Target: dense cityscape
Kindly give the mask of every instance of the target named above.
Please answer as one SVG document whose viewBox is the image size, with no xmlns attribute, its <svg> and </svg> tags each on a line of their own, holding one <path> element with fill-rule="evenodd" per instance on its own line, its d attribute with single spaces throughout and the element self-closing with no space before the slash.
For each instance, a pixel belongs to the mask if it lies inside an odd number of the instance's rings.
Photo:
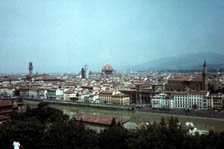
<svg viewBox="0 0 224 149">
<path fill-rule="evenodd" d="M 186 73 L 180 72 L 136 72 L 121 74 L 115 71 L 113 67 L 109 64 L 104 65 L 101 71 L 97 72 L 89 71 L 86 64 L 77 75 L 71 74 L 33 74 L 34 67 L 31 61 L 28 66 L 27 74 L 7 75 L 0 76 L 0 107 L 1 111 L 0 115 L 0 119 L 3 124 L 10 120 L 18 119 L 19 115 L 15 117 L 15 113 L 21 114 L 27 111 L 28 106 L 43 103 L 56 105 L 93 107 L 103 109 L 125 110 L 132 112 L 141 112 L 163 113 L 173 115 L 183 115 L 197 117 L 217 118 L 224 119 L 223 109 L 224 105 L 224 76 L 223 72 L 208 72 L 208 64 L 204 61 L 201 72 L 191 72 Z M 71 120 L 75 119 L 74 126 L 77 122 L 82 124 L 87 130 L 93 130 L 99 133 L 103 130 L 112 129 L 116 129 L 110 125 L 116 126 L 116 122 L 120 128 L 128 130 L 159 129 L 155 127 L 156 123 L 165 123 L 165 120 L 144 122 L 139 123 L 130 121 L 130 117 L 119 117 L 111 115 L 84 113 L 80 112 L 72 114 Z M 175 123 L 177 130 L 180 124 L 183 128 L 183 133 L 191 136 L 204 135 L 209 135 L 209 130 L 198 129 L 193 122 L 179 123 L 171 117 L 167 123 Z M 29 143 L 19 138 L 23 143 L 29 145 Z M 171 126 L 167 124 L 169 131 Z M 38 110 L 42 107 L 38 105 Z M 52 119 L 50 115 L 46 116 Z M 31 115 L 35 114 L 30 111 Z M 41 148 L 46 146 L 42 145 Z M 217 131 L 215 128 L 213 131 Z"/>
<path fill-rule="evenodd" d="M 77 75 L 69 75 L 64 74 L 60 75 L 40 74 L 33 74 L 33 66 L 31 61 L 29 64 L 27 75 L 0 76 L 0 92 L 1 98 L 13 98 L 20 97 L 29 99 L 42 100 L 65 101 L 85 103 L 94 103 L 131 106 L 136 107 L 148 107 L 161 109 L 200 110 L 222 110 L 224 106 L 223 100 L 224 80 L 224 76 L 223 72 L 217 72 L 209 73 L 208 70 L 206 60 L 202 66 L 202 71 L 200 72 L 187 73 L 169 72 L 141 72 L 120 74 L 116 72 L 110 64 L 107 64 L 103 66 L 101 71 L 95 72 L 89 71 L 87 65 L 84 66 Z"/>
<path fill-rule="evenodd" d="M 97 72 L 89 71 L 87 65 L 84 66 L 77 75 L 65 75 L 33 74 L 33 66 L 32 62 L 29 63 L 27 75 L 1 76 L 0 81 L 0 91 L 1 99 L 9 99 L 18 98 L 30 100 L 67 102 L 93 104 L 112 106 L 125 106 L 133 110 L 137 108 L 152 109 L 188 111 L 217 111 L 216 117 L 223 117 L 222 113 L 219 112 L 223 110 L 224 104 L 224 98 L 223 94 L 224 86 L 224 76 L 223 72 L 219 72 L 209 73 L 208 70 L 206 61 L 204 61 L 201 72 L 185 73 L 145 72 L 141 72 L 121 74 L 117 73 L 109 63 L 103 66 L 101 71 Z"/>
</svg>

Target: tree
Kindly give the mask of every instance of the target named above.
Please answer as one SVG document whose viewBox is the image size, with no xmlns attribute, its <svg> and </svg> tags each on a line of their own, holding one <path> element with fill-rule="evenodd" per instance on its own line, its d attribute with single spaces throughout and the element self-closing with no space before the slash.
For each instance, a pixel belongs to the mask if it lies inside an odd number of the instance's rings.
<svg viewBox="0 0 224 149">
<path fill-rule="evenodd" d="M 111 122 L 110 127 L 115 127 L 116 125 L 116 121 L 114 117 Z"/>
<path fill-rule="evenodd" d="M 206 148 L 223 148 L 224 144 L 224 132 L 218 133 L 210 130 L 209 135 L 193 136 L 185 135 L 178 123 L 178 119 L 174 117 L 171 117 L 166 121 L 163 117 L 159 123 L 155 124 L 150 124 L 144 129 L 138 129 L 134 131 L 129 131 L 120 126 L 116 125 L 115 117 L 112 119 L 110 127 L 99 133 L 89 129 L 84 126 L 83 121 L 79 122 L 74 119 L 69 120 L 59 111 L 44 104 L 40 104 L 37 109 L 31 109 L 21 114 L 16 114 L 12 116 L 12 120 L 5 122 L 0 125 L 0 148 L 11 148 L 13 140 L 19 141 L 25 148 L 40 149 L 47 149 L 51 148 L 56 149 L 72 149 L 76 148 L 81 149 L 98 149 L 103 148 L 112 149 L 127 148 L 132 149 L 139 148 L 137 149 L 154 148 L 179 148 L 188 149 L 199 148 L 197 149 Z"/>
<path fill-rule="evenodd" d="M 170 130 L 177 130 L 178 128 L 178 122 L 179 122 L 177 118 L 172 116 L 172 118 L 171 116 L 168 120 L 168 125 Z"/>
<path fill-rule="evenodd" d="M 61 148 L 68 149 L 72 149 L 76 148 L 83 149 L 97 149 L 98 147 L 98 136 L 95 131 L 90 130 L 85 128 L 79 124 L 80 123 L 72 119 L 66 122 L 62 123 L 54 123 L 47 132 L 44 136 L 42 140 L 43 140 L 44 144 L 42 148 L 45 149 L 53 148 L 56 149 L 63 149 Z M 44 141 L 47 140 L 49 141 Z"/>
<path fill-rule="evenodd" d="M 12 120 L 5 123 L 1 125 L 0 130 L 0 148 L 11 148 L 12 142 L 14 141 L 18 141 L 25 147 L 23 148 L 28 148 L 37 149 L 41 147 L 41 143 L 40 138 L 44 135 L 45 125 L 44 125 L 37 120 L 33 119 L 28 120 L 24 121 L 20 120 Z"/>
<path fill-rule="evenodd" d="M 166 126 L 166 122 L 164 117 L 162 117 L 160 121 L 160 126 L 163 128 L 167 127 Z"/>
<path fill-rule="evenodd" d="M 128 131 L 125 129 L 121 127 L 115 126 L 104 130 L 104 131 L 99 134 L 99 144 L 100 148 L 105 149 L 103 148 L 112 149 L 123 149 L 128 148 Z"/>
<path fill-rule="evenodd" d="M 36 118 L 40 121 L 44 123 L 49 123 L 61 121 L 68 120 L 69 117 L 66 115 L 64 115 L 62 111 L 51 107 L 49 107 L 47 103 L 41 102 L 43 103 L 38 104 L 38 108 L 33 109 L 26 112 L 25 114 L 27 118 Z"/>
</svg>

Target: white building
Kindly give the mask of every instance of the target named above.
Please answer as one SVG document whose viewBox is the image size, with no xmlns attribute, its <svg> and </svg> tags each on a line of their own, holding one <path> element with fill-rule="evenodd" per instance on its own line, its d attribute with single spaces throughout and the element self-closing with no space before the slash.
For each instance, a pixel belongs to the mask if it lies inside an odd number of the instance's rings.
<svg viewBox="0 0 224 149">
<path fill-rule="evenodd" d="M 4 88 L 0 88 L 0 95 L 8 96 L 12 97 L 14 94 L 15 89 L 13 88 L 7 87 L 9 88 L 5 87 L 2 87 Z"/>
<path fill-rule="evenodd" d="M 208 135 L 209 133 L 209 131 L 205 130 L 200 130 L 196 128 L 192 128 L 194 129 L 189 129 L 189 133 L 188 131 L 189 135 L 195 136 L 196 134 L 201 135 Z"/>
<path fill-rule="evenodd" d="M 30 98 L 38 98 L 39 96 L 39 90 L 36 88 L 29 88 L 29 92 L 28 93 Z"/>
<path fill-rule="evenodd" d="M 172 94 L 174 95 L 173 96 L 174 104 L 175 108 L 180 109 L 191 109 L 206 110 L 210 108 L 211 106 L 211 102 L 207 97 L 209 94 L 206 92 L 176 92 Z"/>
<path fill-rule="evenodd" d="M 170 97 L 166 94 L 162 93 L 159 94 L 152 97 L 151 102 L 152 108 L 161 108 L 170 109 L 174 108 L 174 103 L 172 98 L 168 98 Z"/>
<path fill-rule="evenodd" d="M 102 90 L 101 92 L 100 90 L 99 97 L 100 103 L 112 103 L 111 99 L 112 101 L 112 91 L 106 90 Z"/>
<path fill-rule="evenodd" d="M 125 105 L 129 105 L 130 103 L 130 97 L 128 95 L 120 94 L 116 94 L 112 95 L 111 103 L 112 102 L 114 104 Z"/>
<path fill-rule="evenodd" d="M 63 95 L 64 95 L 63 99 L 66 100 L 70 101 L 71 100 L 77 98 L 78 99 L 76 95 L 76 92 L 70 90 L 66 90 L 68 91 L 65 91 Z"/>
<path fill-rule="evenodd" d="M 130 97 L 127 95 L 121 93 L 117 91 L 113 91 L 115 92 L 108 90 L 102 90 L 104 91 L 100 91 L 99 96 L 100 103 L 115 104 L 125 105 L 129 105 L 130 103 Z"/>
<path fill-rule="evenodd" d="M 62 100 L 64 96 L 64 94 L 63 90 L 58 88 L 57 90 L 56 88 L 56 99 L 58 100 Z"/>
<path fill-rule="evenodd" d="M 89 97 L 89 102 L 92 103 L 100 103 L 99 99 L 99 95 L 97 94 L 91 94 Z"/>
<path fill-rule="evenodd" d="M 47 99 L 47 92 L 48 88 L 46 87 L 42 87 L 37 90 L 39 90 L 39 94 L 38 92 L 39 96 L 38 94 L 39 98 L 42 99 Z"/>
</svg>

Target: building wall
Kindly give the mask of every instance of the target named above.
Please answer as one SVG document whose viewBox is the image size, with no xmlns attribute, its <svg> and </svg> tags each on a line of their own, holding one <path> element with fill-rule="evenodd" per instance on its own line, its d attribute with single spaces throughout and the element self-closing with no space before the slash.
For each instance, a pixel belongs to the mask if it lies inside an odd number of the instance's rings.
<svg viewBox="0 0 224 149">
<path fill-rule="evenodd" d="M 173 108 L 173 104 L 172 99 L 170 99 L 166 96 L 168 95 L 156 95 L 154 96 L 153 96 L 151 100 L 151 104 L 152 108 L 160 108 L 158 109 L 163 108 L 168 109 Z"/>
<path fill-rule="evenodd" d="M 71 100 L 71 98 L 75 98 L 76 97 L 76 93 L 71 93 L 67 94 L 69 93 L 64 93 L 63 99 L 66 100 Z"/>
<path fill-rule="evenodd" d="M 198 93 L 198 94 L 193 93 L 195 94 L 187 93 L 184 93 L 180 94 L 175 94 L 173 97 L 174 103 L 174 107 L 178 109 L 194 109 L 205 110 L 211 108 L 211 104 L 210 99 L 209 101 L 206 97 L 206 94 L 202 94 Z"/>
<path fill-rule="evenodd" d="M 130 104 L 150 104 L 151 100 L 151 97 L 155 94 L 152 92 L 148 91 L 144 91 L 128 90 L 119 90 L 120 92 L 125 94 L 129 96 L 130 98 Z"/>
<path fill-rule="evenodd" d="M 99 96 L 100 102 L 103 103 L 112 103 L 111 99 L 112 101 L 112 92 L 111 94 L 107 93 L 109 94 L 100 93 Z"/>
<path fill-rule="evenodd" d="M 43 89 L 40 89 L 39 91 L 39 95 L 38 95 L 40 99 L 47 99 L 47 90 Z"/>
<path fill-rule="evenodd" d="M 38 94 L 38 90 L 34 90 L 30 89 L 29 92 L 29 97 L 32 98 L 38 98 L 39 97 Z"/>
<path fill-rule="evenodd" d="M 57 89 L 56 92 L 56 99 L 58 100 L 62 100 L 64 95 L 63 90 L 59 89 Z"/>
<path fill-rule="evenodd" d="M 211 101 L 211 105 L 212 109 L 216 109 L 219 110 L 223 109 L 224 105 L 223 106 L 224 96 L 222 95 L 217 95 L 219 94 L 215 95 L 217 94 L 213 95 L 212 95 L 208 97 L 208 101 L 209 99 Z"/>
<path fill-rule="evenodd" d="M 11 97 L 14 95 L 14 90 L 16 89 L 10 88 L 1 88 L 0 91 L 0 95 L 12 96 Z"/>
<path fill-rule="evenodd" d="M 152 108 L 156 108 L 177 109 L 193 109 L 204 110 L 211 109 L 213 105 L 213 99 L 212 101 L 209 97 L 208 99 L 208 93 L 204 92 L 203 93 L 197 92 L 192 93 L 190 92 L 174 92 L 176 93 L 172 93 L 171 96 L 167 96 L 166 94 L 161 94 L 153 96 L 151 102 Z M 221 102 L 222 101 L 219 101 L 219 105 Z"/>
<path fill-rule="evenodd" d="M 20 89 L 20 96 L 23 97 L 28 97 L 29 95 L 29 89 Z"/>
<path fill-rule="evenodd" d="M 125 105 L 129 105 L 130 103 L 130 97 L 124 96 L 120 95 L 122 96 L 112 96 L 112 101 L 111 99 L 112 103 L 116 104 Z"/>
<path fill-rule="evenodd" d="M 56 90 L 52 89 L 53 90 L 48 90 L 47 93 L 47 98 L 50 99 L 56 99 Z"/>
<path fill-rule="evenodd" d="M 195 91 L 203 90 L 202 81 L 186 81 L 168 80 L 167 86 L 167 90 L 170 91 L 185 91 L 188 87 L 191 90 L 197 90 Z"/>
</svg>

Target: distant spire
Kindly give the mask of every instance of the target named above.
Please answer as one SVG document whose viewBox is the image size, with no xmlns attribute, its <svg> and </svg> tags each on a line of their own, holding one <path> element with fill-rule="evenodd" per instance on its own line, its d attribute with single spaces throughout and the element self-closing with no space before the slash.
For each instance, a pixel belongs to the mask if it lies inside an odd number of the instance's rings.
<svg viewBox="0 0 224 149">
<path fill-rule="evenodd" d="M 206 61 L 205 59 L 203 66 L 202 76 L 203 80 L 203 90 L 208 91 L 208 70 Z"/>
<path fill-rule="evenodd" d="M 204 67 L 208 65 L 207 64 L 206 60 L 204 60 L 204 64 L 203 65 Z"/>
<path fill-rule="evenodd" d="M 29 76 L 32 76 L 33 70 L 33 66 L 32 62 L 29 62 Z"/>
<path fill-rule="evenodd" d="M 85 74 L 85 70 L 82 66 L 81 73 L 81 78 L 84 79 L 86 78 Z"/>
</svg>

